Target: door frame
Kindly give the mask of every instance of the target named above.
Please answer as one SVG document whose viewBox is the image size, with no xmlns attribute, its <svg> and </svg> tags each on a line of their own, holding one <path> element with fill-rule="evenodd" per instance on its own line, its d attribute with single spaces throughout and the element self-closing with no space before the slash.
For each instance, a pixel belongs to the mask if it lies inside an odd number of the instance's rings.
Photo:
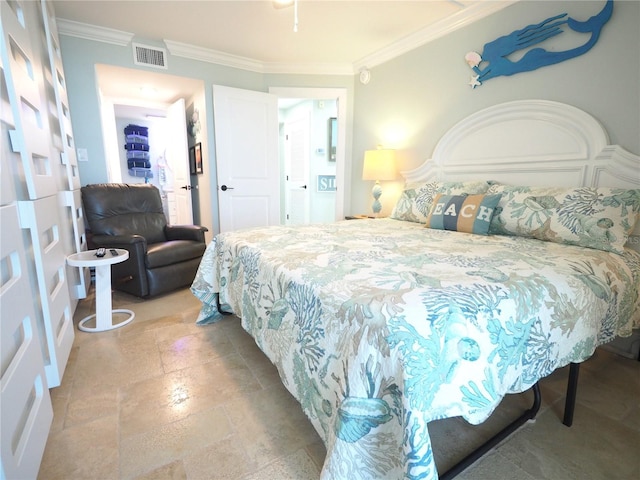
<svg viewBox="0 0 640 480">
<path fill-rule="evenodd" d="M 346 157 L 347 146 L 346 143 L 347 121 L 347 88 L 325 88 L 319 87 L 315 88 L 299 87 L 269 87 L 269 93 L 276 95 L 279 98 L 295 98 L 319 100 L 333 99 L 337 99 L 337 104 L 338 131 L 336 155 L 336 185 L 335 220 L 340 220 L 344 218 L 344 213 L 347 206 L 346 186 L 351 178 L 347 178 Z"/>
</svg>

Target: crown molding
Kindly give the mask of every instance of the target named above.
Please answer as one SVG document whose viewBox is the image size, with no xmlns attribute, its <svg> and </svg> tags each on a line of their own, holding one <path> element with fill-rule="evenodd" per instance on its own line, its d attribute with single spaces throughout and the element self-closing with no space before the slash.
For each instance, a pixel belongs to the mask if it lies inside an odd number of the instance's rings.
<svg viewBox="0 0 640 480">
<path fill-rule="evenodd" d="M 56 18 L 57 29 L 59 34 L 112 44 L 120 46 L 127 46 L 134 37 L 133 33 L 97 26 L 60 18 Z"/>
<path fill-rule="evenodd" d="M 466 26 L 507 7 L 520 0 L 505 0 L 498 2 L 478 2 L 468 6 L 454 14 L 430 25 L 390 45 L 356 61 L 353 65 L 353 71 L 358 72 L 364 68 L 369 68 L 384 63 L 434 40 Z"/>
<path fill-rule="evenodd" d="M 163 39 L 171 55 L 260 73 L 303 74 L 352 75 L 353 71 L 351 64 L 329 64 L 325 63 L 309 64 L 287 63 L 265 63 L 248 58 L 234 55 L 223 52 L 194 45 Z M 59 34 L 122 46 L 126 46 L 130 44 L 136 34 L 83 23 L 60 18 L 56 18 Z"/>
<path fill-rule="evenodd" d="M 194 45 L 163 39 L 171 55 L 259 73 L 284 74 L 347 75 L 357 74 L 364 68 L 369 68 L 381 64 L 503 9 L 520 0 L 504 0 L 496 2 L 477 2 L 440 21 L 426 27 L 408 36 L 353 63 L 292 63 L 264 62 Z M 83 23 L 56 17 L 59 34 L 65 35 L 122 46 L 127 46 L 136 34 Z"/>
<path fill-rule="evenodd" d="M 237 68 L 262 73 L 263 67 L 263 63 L 249 58 L 229 54 L 224 52 L 206 48 L 195 45 L 164 39 L 163 40 L 172 56 L 173 55 L 185 58 Z"/>
<path fill-rule="evenodd" d="M 163 39 L 171 55 L 179 56 L 185 58 L 261 73 L 302 74 L 347 75 L 353 75 L 353 70 L 351 64 L 323 63 L 292 63 L 262 62 L 245 57 L 237 56 L 223 52 L 194 45 Z"/>
<path fill-rule="evenodd" d="M 335 75 L 346 75 L 350 76 L 354 74 L 353 67 L 351 63 L 275 63 L 264 63 L 264 73 L 297 74 Z"/>
</svg>

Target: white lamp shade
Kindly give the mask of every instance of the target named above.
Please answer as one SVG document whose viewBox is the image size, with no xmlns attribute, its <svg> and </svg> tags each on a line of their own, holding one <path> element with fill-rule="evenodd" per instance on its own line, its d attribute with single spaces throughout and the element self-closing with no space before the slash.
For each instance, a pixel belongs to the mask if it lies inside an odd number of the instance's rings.
<svg viewBox="0 0 640 480">
<path fill-rule="evenodd" d="M 362 178 L 364 180 L 372 180 L 376 181 L 383 180 L 393 180 L 396 178 L 395 157 L 395 151 L 390 149 L 378 149 L 365 151 Z"/>
</svg>

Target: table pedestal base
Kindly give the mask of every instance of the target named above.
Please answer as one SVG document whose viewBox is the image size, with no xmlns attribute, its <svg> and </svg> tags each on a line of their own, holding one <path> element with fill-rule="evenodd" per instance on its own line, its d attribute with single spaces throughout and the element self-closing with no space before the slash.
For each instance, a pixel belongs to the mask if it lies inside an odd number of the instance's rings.
<svg viewBox="0 0 640 480">
<path fill-rule="evenodd" d="M 85 251 L 70 255 L 67 259 L 67 263 L 72 266 L 81 267 L 95 267 L 95 289 L 96 313 L 88 316 L 81 320 L 78 325 L 79 330 L 87 332 L 98 332 L 110 330 L 123 326 L 131 322 L 135 317 L 134 311 L 126 309 L 112 309 L 111 274 L 111 265 L 117 263 L 123 262 L 129 258 L 129 252 L 125 249 L 109 249 L 110 254 L 98 258 L 96 250 Z M 113 321 L 113 314 L 122 313 L 129 315 L 125 320 L 115 323 Z M 85 325 L 89 320 L 95 318 L 95 327 L 88 327 Z"/>
<path fill-rule="evenodd" d="M 96 320 L 96 326 L 90 327 L 85 326 L 86 322 L 94 318 L 96 318 L 96 314 L 93 314 L 86 317 L 79 322 L 78 327 L 79 330 L 87 332 L 98 332 L 110 330 L 123 326 L 131 322 L 135 318 L 135 314 L 133 311 L 126 309 L 115 309 L 111 311 L 112 315 L 120 313 L 129 315 L 125 320 L 118 323 L 113 323 L 113 316 L 111 322 L 103 326 L 99 326 Z"/>
</svg>

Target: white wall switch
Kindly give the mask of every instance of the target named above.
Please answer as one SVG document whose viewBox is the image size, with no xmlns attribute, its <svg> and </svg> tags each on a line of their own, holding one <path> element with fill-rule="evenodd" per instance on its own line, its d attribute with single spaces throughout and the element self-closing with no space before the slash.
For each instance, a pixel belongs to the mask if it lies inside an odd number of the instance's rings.
<svg viewBox="0 0 640 480">
<path fill-rule="evenodd" d="M 77 148 L 76 151 L 77 155 L 77 159 L 78 161 L 87 162 L 88 160 L 88 152 L 86 148 Z"/>
</svg>

